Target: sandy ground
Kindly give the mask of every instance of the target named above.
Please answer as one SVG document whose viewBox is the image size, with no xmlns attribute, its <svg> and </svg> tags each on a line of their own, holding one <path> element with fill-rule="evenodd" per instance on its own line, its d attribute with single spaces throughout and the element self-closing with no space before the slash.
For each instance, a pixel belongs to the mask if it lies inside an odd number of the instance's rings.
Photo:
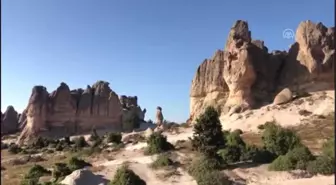
<svg viewBox="0 0 336 185">
<path fill-rule="evenodd" d="M 224 129 L 229 130 L 240 129 L 244 131 L 249 131 L 256 132 L 258 125 L 264 124 L 265 122 L 275 120 L 281 125 L 286 127 L 289 126 L 293 126 L 297 125 L 301 123 L 303 119 L 307 119 L 309 117 L 298 114 L 300 110 L 306 110 L 312 112 L 312 115 L 327 115 L 335 111 L 334 108 L 334 91 L 328 91 L 326 92 L 319 92 L 313 93 L 312 97 L 301 98 L 290 103 L 283 105 L 268 105 L 264 106 L 259 109 L 247 111 L 239 114 L 227 115 L 221 115 L 220 119 Z"/>
<path fill-rule="evenodd" d="M 155 161 L 156 156 L 144 156 L 142 149 L 146 147 L 146 143 L 137 143 L 139 144 L 126 146 L 125 150 L 116 156 L 115 155 L 116 160 L 109 161 L 105 160 L 97 161 L 92 165 L 99 166 L 104 166 L 104 169 L 95 173 L 103 176 L 108 179 L 112 179 L 115 172 L 122 163 L 127 161 L 131 169 L 147 182 L 148 185 L 159 185 L 163 184 L 168 185 L 197 185 L 196 181 L 191 178 L 185 171 L 179 168 L 177 169 L 178 175 L 171 176 L 170 178 L 164 180 L 158 177 L 162 173 L 167 173 L 161 171 L 153 170 L 148 166 L 154 159 Z M 232 178 L 247 185 L 330 185 L 334 184 L 334 176 L 318 176 L 310 177 L 303 173 L 295 172 L 272 172 L 267 170 L 267 164 L 254 167 L 239 167 L 229 171 L 225 171 L 226 174 Z M 183 129 L 184 134 L 172 135 L 168 133 L 164 133 L 170 142 L 174 143 L 178 140 L 187 140 L 192 134 L 192 128 Z M 188 154 L 178 153 L 183 158 L 188 158 Z"/>
</svg>

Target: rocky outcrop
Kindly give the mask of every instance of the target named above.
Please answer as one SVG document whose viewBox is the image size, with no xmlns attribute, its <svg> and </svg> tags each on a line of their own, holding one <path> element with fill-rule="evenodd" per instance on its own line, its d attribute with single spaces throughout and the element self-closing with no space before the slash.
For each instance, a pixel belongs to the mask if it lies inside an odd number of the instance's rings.
<svg viewBox="0 0 336 185">
<path fill-rule="evenodd" d="M 66 83 L 61 83 L 59 87 L 56 90 L 49 94 L 44 86 L 36 86 L 34 87 L 27 107 L 20 119 L 20 123 L 24 126 L 19 139 L 20 144 L 29 138 L 41 133 L 47 133 L 51 136 L 70 135 L 91 130 L 94 126 L 97 129 L 113 129 L 122 130 L 122 124 L 123 108 L 118 96 L 109 86 L 109 82 L 99 81 L 91 86 L 87 86 L 85 90 L 81 89 L 71 90 Z M 133 99 L 126 105 L 137 105 L 137 102 Z"/>
<path fill-rule="evenodd" d="M 163 122 L 164 118 L 162 113 L 162 109 L 159 105 L 157 108 L 156 117 L 156 124 L 161 125 Z"/>
<path fill-rule="evenodd" d="M 120 102 L 123 109 L 123 118 L 127 119 L 131 113 L 129 112 L 135 113 L 138 117 L 141 120 L 139 121 L 144 121 L 145 117 L 146 109 L 143 109 L 143 111 L 139 105 L 138 106 L 138 101 L 137 96 L 127 96 L 123 95 L 119 97 L 120 101 Z"/>
<path fill-rule="evenodd" d="M 19 115 L 16 110 L 15 110 L 13 106 L 8 106 L 6 110 L 3 114 L 1 112 L 1 135 L 10 134 L 16 132 L 18 129 L 18 115 Z"/>
<path fill-rule="evenodd" d="M 222 115 L 238 111 L 255 108 L 266 103 L 272 103 L 275 95 L 281 90 L 287 87 L 293 91 L 298 91 L 303 88 L 305 84 L 312 82 L 328 82 L 330 88 L 334 88 L 333 84 L 334 66 L 334 28 L 327 28 L 321 23 L 316 24 L 310 21 L 301 22 L 296 32 L 296 41 L 288 51 L 273 51 L 269 53 L 267 48 L 262 40 L 253 40 L 247 22 L 239 20 L 232 26 L 224 50 L 217 50 L 211 59 L 206 59 L 198 68 L 191 85 L 190 102 L 190 117 L 188 122 L 194 122 L 200 113 L 208 106 L 213 106 L 219 109 Z"/>
</svg>

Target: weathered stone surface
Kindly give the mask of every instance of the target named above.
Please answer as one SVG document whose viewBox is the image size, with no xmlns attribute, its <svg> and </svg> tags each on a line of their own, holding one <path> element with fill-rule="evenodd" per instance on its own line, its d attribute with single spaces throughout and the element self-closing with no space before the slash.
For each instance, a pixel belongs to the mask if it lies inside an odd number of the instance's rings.
<svg viewBox="0 0 336 185">
<path fill-rule="evenodd" d="M 156 124 L 161 125 L 163 122 L 164 118 L 162 113 L 162 109 L 159 105 L 157 108 L 156 117 Z"/>
<path fill-rule="evenodd" d="M 113 129 L 122 130 L 122 122 L 123 110 L 118 95 L 113 91 L 111 89 L 108 82 L 99 81 L 91 86 L 87 86 L 85 90 L 81 89 L 71 90 L 63 81 L 56 90 L 49 94 L 44 86 L 34 86 L 27 108 L 23 113 L 19 121 L 23 128 L 22 132 L 19 138 L 19 144 L 30 138 L 35 136 L 40 133 L 47 133 L 52 136 L 69 135 L 82 132 L 89 131 L 94 127 L 97 129 Z M 137 101 L 130 103 L 137 106 Z"/>
<path fill-rule="evenodd" d="M 125 118 L 124 120 L 127 120 L 126 116 L 127 117 L 129 117 L 131 114 L 127 112 L 129 111 L 136 112 L 136 113 L 138 117 L 141 121 L 144 121 L 145 117 L 146 109 L 142 110 L 140 106 L 138 104 L 137 100 L 138 100 L 137 96 L 128 96 L 122 95 L 119 97 L 122 108 L 126 111 L 123 111 L 123 114 Z"/>
<path fill-rule="evenodd" d="M 311 21 L 305 21 L 300 23 L 297 29 L 295 37 L 296 42 L 293 44 L 289 50 L 288 58 L 285 62 L 281 80 L 282 84 L 299 84 L 304 82 L 308 82 L 314 80 L 322 80 L 333 81 L 334 69 L 334 56 L 335 52 L 334 43 L 334 27 L 330 28 L 325 27 L 322 23 L 314 23 Z"/>
<path fill-rule="evenodd" d="M 15 110 L 13 106 L 8 106 L 3 115 L 1 112 L 1 135 L 13 133 L 17 131 L 18 129 L 18 114 Z"/>
<path fill-rule="evenodd" d="M 286 103 L 292 100 L 293 94 L 292 96 L 292 91 L 288 88 L 286 88 L 284 89 L 277 94 L 274 99 L 273 104 L 278 105 Z"/>
<path fill-rule="evenodd" d="M 213 106 L 220 109 L 222 114 L 237 112 L 229 109 L 236 109 L 240 111 L 257 107 L 266 103 L 272 103 L 274 96 L 281 90 L 287 87 L 291 90 L 298 91 L 303 88 L 303 84 L 315 81 L 326 82 L 332 84 L 327 86 L 334 88 L 333 83 L 334 69 L 334 28 L 327 28 L 321 23 L 316 24 L 310 21 L 301 22 L 296 32 L 296 41 L 288 51 L 273 51 L 269 53 L 267 48 L 262 40 L 252 40 L 251 34 L 246 21 L 237 20 L 230 31 L 224 50 L 218 50 L 212 59 L 206 59 L 198 68 L 195 76 L 192 82 L 190 97 L 190 117 L 187 122 L 192 123 L 207 106 Z"/>
<path fill-rule="evenodd" d="M 224 64 L 223 56 L 224 54 L 222 50 L 217 50 L 212 58 L 213 59 L 207 59 L 198 67 L 197 72 L 192 82 L 190 97 L 190 119 L 188 120 L 193 120 L 208 106 L 220 107 L 225 104 L 229 94 L 229 90 L 227 85 L 224 80 L 223 76 Z"/>
</svg>

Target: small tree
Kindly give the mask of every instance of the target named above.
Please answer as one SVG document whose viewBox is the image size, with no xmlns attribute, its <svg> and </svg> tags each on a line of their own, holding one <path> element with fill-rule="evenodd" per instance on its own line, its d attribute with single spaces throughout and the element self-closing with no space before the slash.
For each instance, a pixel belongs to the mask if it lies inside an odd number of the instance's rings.
<svg viewBox="0 0 336 185">
<path fill-rule="evenodd" d="M 142 179 L 125 165 L 124 165 L 120 167 L 115 174 L 113 180 L 108 184 L 111 185 L 146 185 L 146 182 Z"/>
<path fill-rule="evenodd" d="M 147 141 L 147 145 L 148 145 L 145 151 L 145 154 L 149 154 L 148 155 L 160 153 L 171 150 L 175 149 L 174 148 L 174 146 L 170 143 L 168 142 L 166 137 L 160 133 L 156 132 L 152 133 L 154 134 L 151 134 Z"/>
<path fill-rule="evenodd" d="M 263 142 L 266 149 L 272 153 L 276 154 L 277 156 L 284 155 L 290 150 L 297 146 L 302 144 L 301 143 L 299 138 L 292 130 L 285 128 L 283 128 L 275 123 L 276 122 L 269 122 L 264 125 L 264 131 L 262 137 Z"/>
<path fill-rule="evenodd" d="M 223 137 L 222 128 L 219 118 L 218 112 L 212 107 L 208 107 L 202 115 L 197 119 L 193 129 L 194 133 L 193 132 L 193 137 L 191 140 L 193 148 L 210 157 L 214 157 L 217 156 L 217 152 L 218 148 L 224 146 L 225 142 Z"/>
</svg>

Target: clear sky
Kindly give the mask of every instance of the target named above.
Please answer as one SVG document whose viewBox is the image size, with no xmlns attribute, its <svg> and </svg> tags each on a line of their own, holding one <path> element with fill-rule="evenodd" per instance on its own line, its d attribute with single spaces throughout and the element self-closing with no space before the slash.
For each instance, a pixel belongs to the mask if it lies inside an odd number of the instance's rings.
<svg viewBox="0 0 336 185">
<path fill-rule="evenodd" d="M 147 109 L 146 118 L 154 119 L 156 106 L 162 106 L 165 119 L 173 121 L 184 121 L 188 118 L 189 110 L 189 98 L 191 83 L 197 68 L 204 59 L 212 56 L 216 49 L 223 49 L 230 28 L 237 19 L 247 20 L 251 29 L 253 39 L 262 39 L 270 50 L 277 49 L 287 49 L 293 40 L 283 38 L 282 33 L 285 28 L 296 29 L 300 21 L 307 20 L 320 21 L 329 26 L 334 25 L 334 0 L 283 0 L 279 1 L 261 0 L 108 0 L 2 0 L 1 41 L 1 110 L 4 111 L 8 105 L 13 105 L 19 112 L 25 108 L 34 85 L 45 85 L 50 93 L 63 81 L 67 83 L 71 89 L 82 88 L 92 84 L 98 80 L 104 80 L 110 82 L 110 87 L 120 95 L 137 95 L 141 107 Z"/>
</svg>

